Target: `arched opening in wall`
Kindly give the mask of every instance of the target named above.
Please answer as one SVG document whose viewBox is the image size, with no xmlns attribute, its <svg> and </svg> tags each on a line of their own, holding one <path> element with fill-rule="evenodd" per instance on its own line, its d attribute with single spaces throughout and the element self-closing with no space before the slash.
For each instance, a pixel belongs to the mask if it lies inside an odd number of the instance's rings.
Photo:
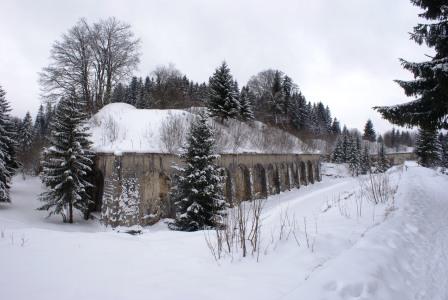
<svg viewBox="0 0 448 300">
<path fill-rule="evenodd" d="M 280 191 L 285 191 L 290 189 L 290 181 L 288 168 L 287 164 L 282 163 L 281 165 L 280 163 L 279 174 Z"/>
<path fill-rule="evenodd" d="M 160 173 L 159 174 L 159 192 L 160 210 L 159 215 L 160 213 L 160 217 L 175 217 L 175 210 L 174 203 L 171 203 L 171 200 L 169 196 L 171 185 L 171 180 L 169 176 L 163 172 L 162 172 Z"/>
<path fill-rule="evenodd" d="M 298 188 L 299 186 L 299 174 L 297 170 L 298 170 L 297 166 L 298 165 L 294 162 L 289 165 L 289 170 L 291 182 L 291 188 L 296 187 Z"/>
<path fill-rule="evenodd" d="M 309 161 L 307 162 L 308 168 L 308 181 L 313 184 L 314 184 L 314 177 L 313 166 L 311 161 Z"/>
<path fill-rule="evenodd" d="M 300 165 L 300 184 L 303 185 L 307 185 L 308 183 L 306 172 L 306 166 L 304 162 L 302 160 L 299 165 Z"/>
<path fill-rule="evenodd" d="M 270 164 L 269 164 L 267 168 L 267 176 L 266 176 L 268 180 L 267 185 L 268 186 L 267 190 L 270 196 L 271 195 L 277 194 L 280 192 L 280 188 L 278 175 L 278 171 L 276 167 L 274 165 Z"/>
<path fill-rule="evenodd" d="M 320 172 L 320 166 L 319 162 L 316 162 L 315 167 L 315 177 L 316 181 L 321 181 Z"/>
<path fill-rule="evenodd" d="M 232 203 L 233 199 L 233 195 L 232 178 L 228 169 L 223 168 L 220 175 L 224 177 L 224 187 L 223 185 L 224 192 L 224 196 L 226 200 L 228 203 Z"/>
<path fill-rule="evenodd" d="M 243 165 L 239 165 L 238 168 L 238 173 L 239 175 L 236 180 L 239 182 L 235 185 L 238 187 L 236 192 L 236 196 L 237 200 L 244 201 L 252 199 L 252 195 L 251 176 L 250 172 L 247 166 Z"/>
<path fill-rule="evenodd" d="M 104 185 L 104 178 L 103 174 L 100 170 L 96 169 L 92 171 L 91 177 L 91 181 L 93 185 L 90 195 L 91 195 L 92 202 L 89 207 L 89 212 L 101 212 L 103 199 Z"/>
<path fill-rule="evenodd" d="M 253 197 L 256 199 L 266 198 L 267 196 L 267 181 L 265 168 L 260 164 L 257 164 L 253 169 Z"/>
</svg>

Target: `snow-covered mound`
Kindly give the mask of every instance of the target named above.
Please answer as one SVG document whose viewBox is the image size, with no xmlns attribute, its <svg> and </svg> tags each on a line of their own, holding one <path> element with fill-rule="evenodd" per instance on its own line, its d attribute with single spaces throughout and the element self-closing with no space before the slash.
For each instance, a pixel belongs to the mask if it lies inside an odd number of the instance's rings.
<svg viewBox="0 0 448 300">
<path fill-rule="evenodd" d="M 131 105 L 123 103 L 114 103 L 105 106 L 89 121 L 92 135 L 93 149 L 98 152 L 116 153 L 129 152 L 145 152 L 178 153 L 187 133 L 191 122 L 200 108 L 193 109 L 189 111 L 172 109 L 167 110 L 149 109 L 138 109 Z M 293 153 L 312 152 L 309 148 L 296 137 L 283 131 L 269 127 L 259 122 L 254 122 L 250 125 L 236 120 L 227 120 L 222 124 L 211 119 L 210 122 L 216 131 L 217 151 L 221 153 L 241 153 L 246 152 L 269 153 Z"/>
</svg>

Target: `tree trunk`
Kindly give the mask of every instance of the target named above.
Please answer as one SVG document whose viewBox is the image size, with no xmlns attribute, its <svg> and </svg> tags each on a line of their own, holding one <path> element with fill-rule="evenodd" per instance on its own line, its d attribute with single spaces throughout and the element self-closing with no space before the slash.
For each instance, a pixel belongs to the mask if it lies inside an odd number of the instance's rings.
<svg viewBox="0 0 448 300">
<path fill-rule="evenodd" d="M 72 224 L 73 222 L 73 204 L 71 200 L 69 203 L 69 223 Z"/>
</svg>

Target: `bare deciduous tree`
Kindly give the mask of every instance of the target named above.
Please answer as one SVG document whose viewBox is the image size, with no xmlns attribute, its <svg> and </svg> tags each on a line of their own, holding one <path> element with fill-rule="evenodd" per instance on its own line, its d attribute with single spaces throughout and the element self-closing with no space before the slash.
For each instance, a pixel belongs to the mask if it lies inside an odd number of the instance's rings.
<svg viewBox="0 0 448 300">
<path fill-rule="evenodd" d="M 90 25 L 83 18 L 62 37 L 61 41 L 56 41 L 53 45 L 50 56 L 50 65 L 42 70 L 40 74 L 40 81 L 45 97 L 55 101 L 62 96 L 75 93 L 87 102 L 87 108 L 91 113 L 95 112 L 110 101 L 112 87 L 120 81 L 125 79 L 135 70 L 139 62 L 139 52 L 140 40 L 135 38 L 128 24 L 121 22 L 114 18 L 109 18 Z"/>
</svg>

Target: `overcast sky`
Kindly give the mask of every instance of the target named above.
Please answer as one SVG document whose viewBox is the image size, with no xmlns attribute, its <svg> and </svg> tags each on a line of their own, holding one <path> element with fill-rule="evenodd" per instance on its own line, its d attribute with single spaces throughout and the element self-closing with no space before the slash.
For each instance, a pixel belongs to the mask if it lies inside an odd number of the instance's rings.
<svg viewBox="0 0 448 300">
<path fill-rule="evenodd" d="M 409 40 L 408 33 L 418 21 L 417 15 L 418 11 L 408 0 L 365 0 L 221 1 L 204 0 L 152 1 L 85 0 L 70 1 L 0 0 L 0 83 L 6 91 L 15 115 L 22 117 L 28 109 L 34 116 L 40 102 L 39 94 L 38 73 L 47 64 L 51 45 L 83 16 L 90 22 L 113 16 L 132 25 L 133 32 L 142 40 L 142 53 L 141 62 L 137 75 L 147 75 L 158 65 L 172 63 L 192 80 L 206 82 L 216 66 L 225 58 L 241 87 L 253 75 L 267 68 L 280 69 L 293 78 L 309 101 L 321 101 L 329 105 L 333 114 L 350 127 L 362 128 L 367 119 L 371 118 L 379 132 L 393 127 L 370 108 L 375 105 L 386 105 L 408 101 L 401 90 L 392 79 L 410 79 L 411 75 L 402 69 L 398 61 L 399 57 L 419 61 L 425 59 L 424 54 L 430 52 Z"/>
</svg>

